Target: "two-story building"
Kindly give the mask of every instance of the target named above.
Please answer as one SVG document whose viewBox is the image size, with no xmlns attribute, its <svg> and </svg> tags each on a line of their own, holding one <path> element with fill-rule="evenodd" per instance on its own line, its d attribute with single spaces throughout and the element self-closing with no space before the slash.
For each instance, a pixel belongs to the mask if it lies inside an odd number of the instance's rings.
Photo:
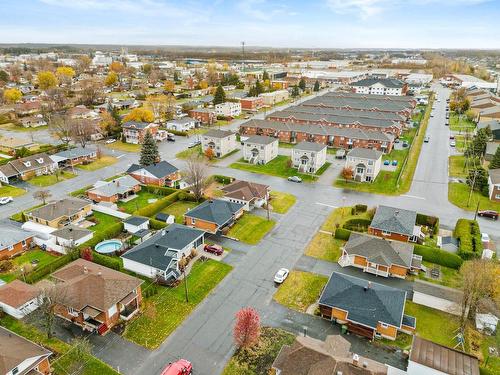
<svg viewBox="0 0 500 375">
<path fill-rule="evenodd" d="M 383 205 L 379 205 L 368 229 L 368 233 L 375 236 L 383 238 L 405 242 L 417 242 L 421 234 L 420 226 L 416 225 L 417 212 Z"/>
<path fill-rule="evenodd" d="M 68 197 L 58 201 L 49 203 L 44 206 L 25 212 L 26 220 L 54 228 L 61 228 L 67 225 L 76 224 L 84 219 L 92 213 L 91 203 L 86 200 L 72 197 Z"/>
<path fill-rule="evenodd" d="M 497 202 L 500 202 L 500 169 L 490 169 L 489 172 L 488 185 L 489 183 L 489 196 L 490 200 Z"/>
<path fill-rule="evenodd" d="M 123 134 L 125 138 L 125 143 L 138 144 L 142 144 L 145 136 L 148 130 L 155 139 L 158 131 L 158 125 L 153 123 L 140 122 L 136 121 L 129 121 L 122 124 Z"/>
<path fill-rule="evenodd" d="M 202 135 L 202 151 L 205 152 L 210 148 L 213 152 L 214 156 L 218 158 L 226 155 L 237 149 L 238 143 L 236 137 L 236 133 L 228 130 L 212 129 Z"/>
<path fill-rule="evenodd" d="M 241 103 L 237 102 L 223 102 L 225 103 L 216 104 L 215 107 L 215 112 L 217 116 L 220 116 L 228 118 L 234 118 L 240 115 L 241 113 Z"/>
<path fill-rule="evenodd" d="M 200 122 L 201 124 L 210 125 L 214 124 L 216 121 L 216 115 L 214 110 L 206 108 L 197 108 L 190 110 L 188 113 L 189 117 L 193 118 Z"/>
<path fill-rule="evenodd" d="M 278 90 L 259 94 L 259 95 L 263 100 L 263 105 L 266 106 L 273 106 L 277 104 L 285 101 L 289 99 L 289 91 L 285 89 L 281 89 L 283 90 Z"/>
<path fill-rule="evenodd" d="M 298 169 L 299 172 L 306 173 L 315 173 L 326 163 L 326 159 L 327 149 L 326 145 L 317 143 L 309 142 L 304 141 L 297 144 L 292 150 L 292 163 L 293 167 Z"/>
<path fill-rule="evenodd" d="M 252 112 L 256 112 L 264 106 L 264 99 L 261 97 L 246 97 L 240 99 L 241 109 L 247 111 Z"/>
<path fill-rule="evenodd" d="M 255 135 L 249 137 L 243 141 L 243 159 L 248 162 L 252 164 L 265 164 L 272 160 L 278 156 L 278 148 L 279 142 L 277 138 L 270 137 L 266 136 Z"/>
<path fill-rule="evenodd" d="M 408 84 L 400 80 L 395 79 L 391 78 L 380 78 L 370 77 L 352 83 L 350 84 L 354 89 L 356 93 L 362 94 L 385 95 L 391 95 L 400 96 L 405 95 L 408 90 Z"/>
<path fill-rule="evenodd" d="M 377 150 L 361 148 L 353 148 L 347 153 L 345 167 L 353 169 L 353 180 L 361 182 L 373 182 L 376 178 L 381 169 L 383 152 Z"/>
</svg>

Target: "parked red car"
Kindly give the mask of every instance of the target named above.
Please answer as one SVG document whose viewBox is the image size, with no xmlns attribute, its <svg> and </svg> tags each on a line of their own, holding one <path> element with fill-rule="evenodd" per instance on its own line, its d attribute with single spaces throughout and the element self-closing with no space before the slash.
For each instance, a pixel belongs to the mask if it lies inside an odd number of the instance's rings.
<svg viewBox="0 0 500 375">
<path fill-rule="evenodd" d="M 173 363 L 169 363 L 160 375 L 191 375 L 192 373 L 192 364 L 188 361 L 184 359 L 181 359 Z"/>
<path fill-rule="evenodd" d="M 223 254 L 223 248 L 219 245 L 215 244 L 209 245 L 210 244 L 205 244 L 204 249 L 205 251 L 219 256 Z"/>
<path fill-rule="evenodd" d="M 493 220 L 497 220 L 499 216 L 499 213 L 493 210 L 484 210 L 482 211 L 478 211 L 478 216 L 483 217 L 487 217 L 493 219 Z"/>
</svg>

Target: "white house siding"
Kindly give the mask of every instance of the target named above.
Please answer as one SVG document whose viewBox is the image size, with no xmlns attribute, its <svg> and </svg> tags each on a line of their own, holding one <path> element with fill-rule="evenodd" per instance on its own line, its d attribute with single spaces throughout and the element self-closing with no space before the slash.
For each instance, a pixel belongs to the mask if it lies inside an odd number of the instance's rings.
<svg viewBox="0 0 500 375">
<path fill-rule="evenodd" d="M 142 229 L 146 229 L 146 231 L 149 227 L 149 223 L 148 221 L 138 226 L 129 224 L 128 223 L 124 223 L 124 229 L 128 232 L 133 234 Z"/>
<path fill-rule="evenodd" d="M 413 302 L 442 311 L 455 315 L 460 315 L 460 306 L 455 302 L 451 301 L 441 298 L 422 293 L 414 290 L 413 297 Z"/>
<path fill-rule="evenodd" d="M 222 138 L 212 137 L 204 135 L 202 139 L 202 149 L 204 153 L 210 146 L 210 142 L 214 144 L 214 152 L 217 157 L 222 157 L 231 152 L 237 148 L 236 134 L 226 137 Z"/>
<path fill-rule="evenodd" d="M 408 365 L 407 372 L 408 375 L 448 375 L 448 374 L 435 369 L 433 369 L 410 360 Z"/>
<path fill-rule="evenodd" d="M 126 219 L 132 215 L 126 213 L 115 210 L 111 208 L 100 205 L 96 205 L 94 204 L 91 206 L 92 210 L 113 216 L 123 220 Z"/>
<path fill-rule="evenodd" d="M 41 356 L 38 356 L 34 357 L 28 358 L 23 361 L 15 368 L 19 371 L 17 371 L 16 374 L 21 374 L 25 371 L 31 368 L 36 362 L 40 360 Z M 14 375 L 13 371 L 9 371 L 5 374 L 8 375 Z"/>
<path fill-rule="evenodd" d="M 245 201 L 232 198 L 223 196 L 223 197 L 218 198 L 218 199 L 230 202 L 242 204 L 244 205 L 243 208 L 244 211 L 249 211 L 251 210 L 249 201 Z"/>
<path fill-rule="evenodd" d="M 150 278 L 154 277 L 160 270 L 154 267 L 148 266 L 137 262 L 126 258 L 122 258 L 123 262 L 123 268 L 132 271 L 140 275 Z"/>
<path fill-rule="evenodd" d="M 4 311 L 7 314 L 17 319 L 21 319 L 30 313 L 36 310 L 39 306 L 37 298 L 34 298 L 18 308 L 15 308 L 4 303 L 0 302 L 0 310 Z"/>
<path fill-rule="evenodd" d="M 278 140 L 277 140 L 269 144 L 264 145 L 260 144 L 244 143 L 243 154 L 244 160 L 248 161 L 252 161 L 259 164 L 265 164 L 274 159 L 278 154 Z M 256 158 L 254 158 L 252 152 L 254 149 L 258 149 L 258 154 Z"/>
</svg>

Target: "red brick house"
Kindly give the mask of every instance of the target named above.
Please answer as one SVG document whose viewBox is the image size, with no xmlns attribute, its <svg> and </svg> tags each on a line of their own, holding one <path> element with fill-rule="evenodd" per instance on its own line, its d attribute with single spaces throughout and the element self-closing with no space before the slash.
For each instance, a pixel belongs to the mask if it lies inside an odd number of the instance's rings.
<svg viewBox="0 0 500 375">
<path fill-rule="evenodd" d="M 149 123 L 133 121 L 128 121 L 122 125 L 123 133 L 126 143 L 139 144 L 141 145 L 148 130 L 155 139 L 158 131 L 158 125 L 153 123 Z"/>
<path fill-rule="evenodd" d="M 257 111 L 264 106 L 264 101 L 262 97 L 248 97 L 244 98 L 240 99 L 241 108 L 242 110 L 251 111 Z"/>
<path fill-rule="evenodd" d="M 78 259 L 55 272 L 51 276 L 55 283 L 55 288 L 60 288 L 62 297 L 55 310 L 55 314 L 60 318 L 70 321 L 79 326 L 84 330 L 96 331 L 100 334 L 104 334 L 120 321 L 127 321 L 139 312 L 142 297 L 140 285 L 144 282 L 137 278 L 82 259 Z"/>
<path fill-rule="evenodd" d="M 221 234 L 225 228 L 228 228 L 233 225 L 236 220 L 243 215 L 244 205 L 240 203 L 231 202 L 222 200 L 214 199 L 216 200 L 208 200 L 185 213 L 184 217 L 185 225 L 191 227 L 203 230 L 203 231 L 214 234 Z"/>
<path fill-rule="evenodd" d="M 405 242 L 417 242 L 420 235 L 420 227 L 416 225 L 417 212 L 403 209 L 379 205 L 368 229 L 368 233 L 375 236 L 387 239 Z"/>
<path fill-rule="evenodd" d="M 147 166 L 143 166 L 138 164 L 132 164 L 127 172 L 130 176 L 134 178 L 142 184 L 149 185 L 164 186 L 175 187 L 181 179 L 181 177 L 179 169 L 166 161 L 161 161 L 161 162 Z"/>
<path fill-rule="evenodd" d="M 0 225 L 0 260 L 8 259 L 14 256 L 22 253 L 30 248 L 31 243 L 33 239 L 33 234 L 18 227 L 14 225 L 5 223 Z"/>
<path fill-rule="evenodd" d="M 193 118 L 201 122 L 202 124 L 211 125 L 216 122 L 216 116 L 215 111 L 210 109 L 204 108 L 197 108 L 190 110 L 188 113 L 189 117 Z"/>
<path fill-rule="evenodd" d="M 103 181 L 98 181 L 94 186 L 94 187 L 86 192 L 88 198 L 95 202 L 110 202 L 114 203 L 122 199 L 126 199 L 130 196 L 135 194 L 141 190 L 140 183 L 134 178 L 128 175 L 126 175 L 109 182 Z"/>
</svg>

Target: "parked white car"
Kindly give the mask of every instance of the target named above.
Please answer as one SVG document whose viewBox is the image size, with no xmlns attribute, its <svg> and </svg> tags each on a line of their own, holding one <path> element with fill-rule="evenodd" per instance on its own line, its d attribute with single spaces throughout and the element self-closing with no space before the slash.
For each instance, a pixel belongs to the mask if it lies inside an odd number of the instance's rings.
<svg viewBox="0 0 500 375">
<path fill-rule="evenodd" d="M 8 203 L 13 201 L 13 198 L 10 196 L 6 196 L 8 197 L 0 197 L 0 205 L 4 205 Z"/>
<path fill-rule="evenodd" d="M 281 268 L 275 275 L 274 278 L 274 282 L 278 284 L 280 284 L 284 282 L 288 276 L 289 274 L 289 270 L 285 268 Z"/>
<path fill-rule="evenodd" d="M 490 238 L 488 234 L 486 233 L 481 233 L 481 240 L 483 244 L 488 244 L 490 242 Z"/>
<path fill-rule="evenodd" d="M 113 139 L 109 139 L 105 141 L 106 144 L 110 144 L 116 142 L 116 139 L 115 139 L 111 138 Z"/>
</svg>

